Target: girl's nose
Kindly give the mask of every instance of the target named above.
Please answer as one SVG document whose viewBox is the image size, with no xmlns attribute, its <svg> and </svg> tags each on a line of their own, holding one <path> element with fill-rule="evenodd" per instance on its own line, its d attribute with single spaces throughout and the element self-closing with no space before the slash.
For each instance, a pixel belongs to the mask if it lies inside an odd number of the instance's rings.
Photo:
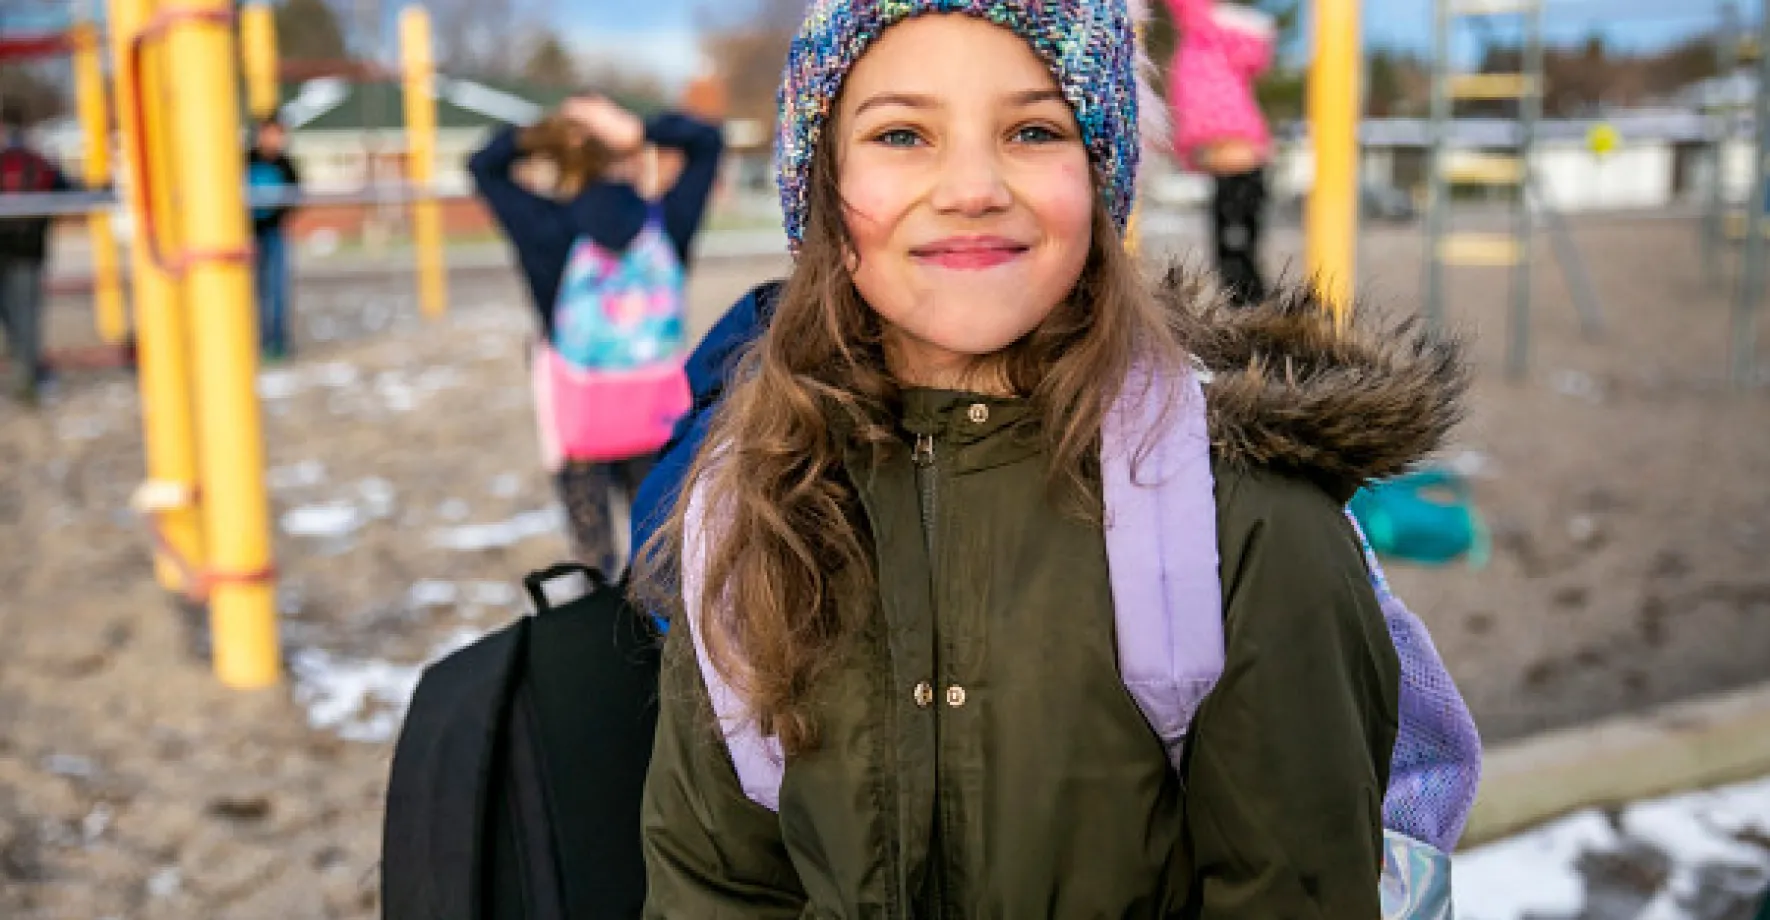
<svg viewBox="0 0 1770 920">
<path fill-rule="evenodd" d="M 954 148 L 941 160 L 940 173 L 931 203 L 940 212 L 970 217 L 981 216 L 1007 209 L 1012 201 L 1012 195 L 1005 181 L 998 158 L 993 150 Z"/>
</svg>

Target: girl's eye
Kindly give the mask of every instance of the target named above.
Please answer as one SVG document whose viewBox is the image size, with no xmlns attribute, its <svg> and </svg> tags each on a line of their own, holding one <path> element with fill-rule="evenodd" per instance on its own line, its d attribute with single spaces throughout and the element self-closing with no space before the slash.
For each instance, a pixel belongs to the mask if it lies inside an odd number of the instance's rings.
<svg viewBox="0 0 1770 920">
<path fill-rule="evenodd" d="M 1064 135 L 1049 126 L 1038 124 L 1021 126 L 1013 134 L 1013 138 L 1016 142 L 1032 144 L 1045 144 L 1062 140 Z"/>
<path fill-rule="evenodd" d="M 888 129 L 875 136 L 875 142 L 888 147 L 910 147 L 918 145 L 921 139 L 915 131 L 905 128 Z"/>
</svg>

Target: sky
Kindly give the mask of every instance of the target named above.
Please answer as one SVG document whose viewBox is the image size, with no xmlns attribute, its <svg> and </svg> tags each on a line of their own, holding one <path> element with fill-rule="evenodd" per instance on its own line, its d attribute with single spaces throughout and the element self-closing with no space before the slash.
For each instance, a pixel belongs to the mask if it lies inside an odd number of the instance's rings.
<svg viewBox="0 0 1770 920">
<path fill-rule="evenodd" d="M 584 58 L 651 70 L 667 84 L 678 86 L 699 73 L 703 65 L 695 32 L 696 11 L 715 3 L 736 3 L 742 0 L 552 0 L 554 24 Z M 1552 43 L 1575 43 L 1596 32 L 1616 47 L 1648 51 L 1715 28 L 1727 0 L 1548 0 L 1545 15 L 1545 38 Z M 1366 45 L 1431 52 L 1434 0 L 1366 0 L 1363 15 Z M 0 30 L 29 29 L 43 21 L 42 12 L 65 12 L 66 0 L 0 0 Z M 1462 61 L 1471 61 L 1479 50 L 1478 32 L 1465 24 L 1454 31 L 1453 53 Z M 1307 41 L 1300 38 L 1286 55 L 1297 64 L 1307 57 Z M 1517 26 L 1495 19 L 1493 33 L 1502 38 Z M 1735 0 L 1743 10 L 1757 8 L 1756 0 Z M 381 0 L 395 7 L 400 0 Z"/>
<path fill-rule="evenodd" d="M 656 69 L 669 83 L 687 79 L 701 66 L 693 31 L 694 11 L 708 0 L 563 0 L 555 17 L 560 28 L 586 56 L 616 60 Z M 1726 0 L 1550 0 L 1544 14 L 1545 39 L 1552 43 L 1576 43 L 1597 32 L 1615 48 L 1651 50 L 1711 30 L 1719 23 Z M 1367 0 L 1364 9 L 1365 41 L 1369 45 L 1431 52 L 1434 0 Z M 1465 62 L 1478 53 L 1480 33 L 1463 24 L 1453 32 L 1453 52 Z M 1288 55 L 1296 61 L 1307 56 L 1307 43 L 1300 40 Z M 1502 38 L 1509 34 L 1507 20 L 1493 20 L 1493 34 Z M 1741 0 L 1741 9 L 1755 8 L 1757 3 Z"/>
</svg>

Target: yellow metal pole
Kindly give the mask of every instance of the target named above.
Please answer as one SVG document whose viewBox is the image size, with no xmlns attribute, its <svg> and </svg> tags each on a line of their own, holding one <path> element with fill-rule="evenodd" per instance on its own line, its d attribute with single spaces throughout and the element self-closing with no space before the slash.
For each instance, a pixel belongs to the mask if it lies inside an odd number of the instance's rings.
<svg viewBox="0 0 1770 920">
<path fill-rule="evenodd" d="M 167 218 L 180 224 L 188 310 L 192 327 L 204 520 L 206 532 L 227 537 L 211 541 L 208 577 L 215 672 L 223 684 L 242 689 L 276 684 L 280 669 L 260 407 L 256 391 L 258 340 L 249 253 L 231 0 L 177 0 L 179 13 L 164 37 L 171 87 L 167 116 L 178 149 L 172 160 L 180 194 L 177 212 Z"/>
<path fill-rule="evenodd" d="M 169 592 L 193 589 L 174 557 L 198 569 L 204 564 L 204 540 L 196 503 L 198 472 L 190 371 L 189 338 L 178 281 L 161 270 L 150 256 L 144 237 L 147 202 L 141 177 L 145 171 L 154 175 L 155 206 L 169 209 L 172 201 L 162 126 L 143 124 L 137 105 L 164 97 L 158 58 L 152 48 L 141 70 L 140 87 L 129 64 L 131 38 L 153 14 L 154 0 L 110 0 L 109 24 L 122 150 L 130 169 L 123 184 L 132 233 L 131 258 L 138 366 L 148 485 L 141 494 L 144 512 L 148 513 L 164 545 L 155 547 L 156 578 Z M 174 246 L 169 227 L 162 227 L 162 246 Z"/>
<path fill-rule="evenodd" d="M 1356 276 L 1355 254 L 1358 229 L 1358 153 L 1357 130 L 1361 74 L 1359 0 L 1314 0 L 1314 53 L 1308 81 L 1308 119 L 1314 154 L 1314 179 L 1307 206 L 1306 237 L 1306 267 L 1326 303 L 1340 319 L 1352 300 Z"/>
<path fill-rule="evenodd" d="M 278 51 L 273 7 L 267 2 L 252 2 L 240 8 L 240 34 L 243 68 L 245 72 L 249 109 L 255 119 L 265 120 L 275 113 L 279 103 L 278 80 Z"/>
<path fill-rule="evenodd" d="M 430 17 L 424 8 L 412 4 L 401 11 L 400 30 L 404 77 L 404 106 L 406 123 L 408 180 L 421 190 L 429 190 L 435 182 L 436 137 L 436 111 L 433 93 L 434 69 Z M 446 289 L 442 251 L 443 240 L 440 206 L 432 197 L 413 200 L 413 231 L 418 274 L 419 301 L 425 316 L 435 319 L 446 311 Z"/>
<path fill-rule="evenodd" d="M 80 22 L 74 29 L 74 70 L 77 111 L 83 138 L 83 182 L 89 188 L 101 187 L 111 182 L 110 133 L 103 77 L 100 64 L 101 51 L 97 29 L 91 22 Z M 98 335 L 106 343 L 121 344 L 127 336 L 127 321 L 120 286 L 117 246 L 109 213 L 95 210 L 87 219 L 92 255 L 95 321 Z"/>
</svg>

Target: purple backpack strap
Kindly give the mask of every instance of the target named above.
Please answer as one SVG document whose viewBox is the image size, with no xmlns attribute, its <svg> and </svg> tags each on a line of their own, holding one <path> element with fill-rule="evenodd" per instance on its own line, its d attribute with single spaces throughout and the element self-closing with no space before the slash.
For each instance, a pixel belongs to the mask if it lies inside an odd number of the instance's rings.
<svg viewBox="0 0 1770 920">
<path fill-rule="evenodd" d="M 1121 678 L 1178 769 L 1187 733 L 1198 707 L 1222 673 L 1226 657 L 1216 532 L 1216 509 L 1204 396 L 1196 373 L 1172 377 L 1138 371 L 1104 420 L 1102 465 L 1107 547 Z"/>
<path fill-rule="evenodd" d="M 777 738 L 763 736 L 756 720 L 748 715 L 741 697 L 712 663 L 697 611 L 701 610 L 708 544 L 713 535 L 709 528 L 705 490 L 700 481 L 692 487 L 685 519 L 685 535 L 681 573 L 683 596 L 700 670 L 741 786 L 749 799 L 778 813 L 780 789 L 784 773 L 784 754 Z"/>
</svg>

